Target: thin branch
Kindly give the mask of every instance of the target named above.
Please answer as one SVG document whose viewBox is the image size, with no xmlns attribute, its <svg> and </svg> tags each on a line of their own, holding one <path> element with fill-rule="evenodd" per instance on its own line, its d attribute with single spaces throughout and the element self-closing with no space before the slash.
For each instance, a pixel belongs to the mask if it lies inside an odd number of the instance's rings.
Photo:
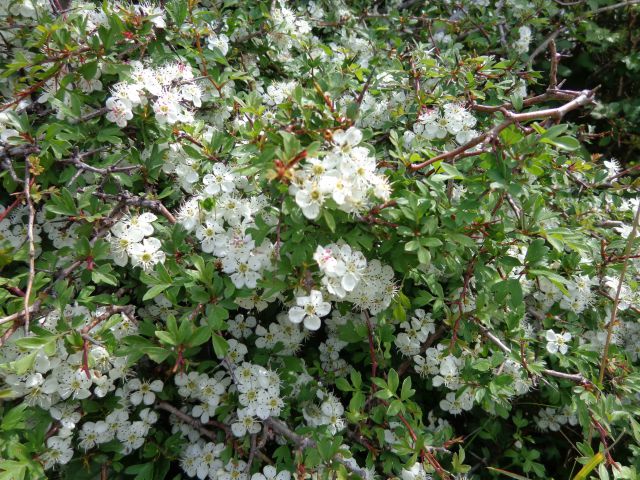
<svg viewBox="0 0 640 480">
<path fill-rule="evenodd" d="M 531 112 L 515 113 L 508 111 L 503 112 L 507 118 L 503 122 L 461 146 L 451 151 L 440 154 L 435 157 L 418 164 L 411 164 L 410 168 L 415 171 L 423 168 L 439 161 L 455 159 L 459 155 L 484 142 L 491 141 L 497 138 L 502 131 L 511 125 L 526 121 L 548 118 L 560 119 L 569 112 L 593 102 L 594 90 L 583 90 L 579 95 L 569 102 L 559 107 L 555 108 L 545 109 Z"/>
<path fill-rule="evenodd" d="M 204 427 L 200 421 L 193 417 L 181 411 L 172 405 L 164 401 L 161 401 L 156 404 L 159 409 L 167 411 L 175 416 L 184 423 L 185 423 L 198 430 L 201 435 L 208 438 L 213 441 L 218 441 L 217 435 L 212 431 Z"/>
<path fill-rule="evenodd" d="M 264 423 L 275 432 L 295 444 L 298 449 L 317 449 L 317 443 L 312 439 L 308 437 L 300 435 L 294 432 L 282 421 L 273 417 L 269 417 Z M 368 475 L 366 470 L 356 465 L 354 461 L 349 461 L 337 453 L 333 458 L 333 459 L 344 466 L 350 472 L 363 478 L 367 478 Z"/>
<path fill-rule="evenodd" d="M 115 165 L 103 168 L 95 167 L 83 162 L 82 160 L 93 155 L 107 150 L 109 147 L 103 147 L 84 152 L 76 152 L 71 158 L 58 161 L 61 163 L 71 164 L 82 170 L 88 171 L 102 175 L 106 175 L 119 172 L 127 172 L 139 168 L 139 165 L 119 167 Z"/>
<path fill-rule="evenodd" d="M 27 284 L 24 297 L 24 317 L 25 335 L 28 335 L 30 324 L 30 307 L 29 303 L 35 276 L 35 250 L 34 237 L 35 209 L 30 191 L 33 182 L 30 177 L 31 173 L 31 164 L 28 157 L 25 164 L 24 185 L 24 194 L 29 212 L 27 230 L 27 235 L 29 262 L 29 272 Z"/>
<path fill-rule="evenodd" d="M 573 381 L 573 382 L 584 385 L 591 385 L 593 383 L 580 374 L 572 374 L 549 369 L 543 369 L 541 372 L 542 374 L 554 377 Z M 488 329 L 478 323 L 478 326 L 483 335 L 489 339 L 505 353 L 509 355 L 513 351 L 507 345 Z"/>
<path fill-rule="evenodd" d="M 250 434 L 250 450 L 246 468 L 245 473 L 247 477 L 250 475 L 251 468 L 257 451 L 258 450 L 257 445 L 257 434 Z"/>
<path fill-rule="evenodd" d="M 608 355 L 614 328 L 617 323 L 617 313 L 619 308 L 620 298 L 624 281 L 628 266 L 628 262 L 634 240 L 636 237 L 637 231 L 640 224 L 640 205 L 638 205 L 635 216 L 631 232 L 629 234 L 624 253 L 625 258 L 623 263 L 615 296 L 613 302 L 613 306 L 611 314 L 611 318 L 606 327 L 607 335 L 603 351 L 599 374 L 599 383 L 602 384 L 605 372 L 608 362 Z"/>
<path fill-rule="evenodd" d="M 114 315 L 120 313 L 125 313 L 130 315 L 134 307 L 130 305 L 111 305 L 107 306 L 105 312 L 102 313 L 94 318 L 92 322 L 86 326 L 81 330 L 81 335 L 86 335 L 99 324 L 108 319 Z"/>
<path fill-rule="evenodd" d="M 365 317 L 367 326 L 368 335 L 369 349 L 371 364 L 371 374 L 372 378 L 377 376 L 377 372 L 378 364 L 376 355 L 375 350 L 374 337 L 373 328 L 369 314 L 367 310 L 364 310 L 363 313 Z"/>
<path fill-rule="evenodd" d="M 22 158 L 32 154 L 36 154 L 40 152 L 40 148 L 35 145 L 30 144 L 28 145 L 24 145 L 5 147 L 0 151 L 0 159 L 5 160 L 10 160 L 13 158 Z"/>
<path fill-rule="evenodd" d="M 6 170 L 10 173 L 9 174 L 14 181 L 15 182 L 19 184 L 23 184 L 23 180 L 18 177 L 16 172 L 11 161 L 7 158 L 4 158 L 0 164 L 2 167 L 2 169 Z"/>
<path fill-rule="evenodd" d="M 176 218 L 169 211 L 159 200 L 152 200 L 139 197 L 133 196 L 127 191 L 117 195 L 106 194 L 98 192 L 93 192 L 93 195 L 103 200 L 110 201 L 117 201 L 130 206 L 137 206 L 147 208 L 160 214 L 166 218 L 171 224 L 176 224 L 177 222 Z"/>
</svg>

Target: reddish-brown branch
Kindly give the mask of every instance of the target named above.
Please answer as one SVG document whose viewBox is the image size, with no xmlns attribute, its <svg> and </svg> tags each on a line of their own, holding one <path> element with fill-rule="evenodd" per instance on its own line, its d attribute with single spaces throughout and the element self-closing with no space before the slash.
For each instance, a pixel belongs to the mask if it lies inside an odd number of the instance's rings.
<svg viewBox="0 0 640 480">
<path fill-rule="evenodd" d="M 477 258 L 477 253 L 475 253 L 467 265 L 463 280 L 463 285 L 460 296 L 457 302 L 458 304 L 458 315 L 453 326 L 452 337 L 450 343 L 450 350 L 452 350 L 456 343 L 460 322 L 464 314 L 464 306 L 469 285 L 473 272 Z"/>
<path fill-rule="evenodd" d="M 367 310 L 363 311 L 366 321 L 368 333 L 369 349 L 370 358 L 371 362 L 371 374 L 372 378 L 377 376 L 377 372 L 378 364 L 375 351 L 374 337 L 373 332 L 373 328 L 369 314 Z"/>
</svg>

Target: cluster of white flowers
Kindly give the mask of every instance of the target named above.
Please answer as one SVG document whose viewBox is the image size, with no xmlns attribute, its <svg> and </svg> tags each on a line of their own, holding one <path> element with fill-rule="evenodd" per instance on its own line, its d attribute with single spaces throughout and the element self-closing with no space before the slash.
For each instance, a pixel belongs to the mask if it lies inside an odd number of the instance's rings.
<svg viewBox="0 0 640 480">
<path fill-rule="evenodd" d="M 640 323 L 634 321 L 622 322 L 622 328 L 616 331 L 612 343 L 622 343 L 630 357 L 634 362 L 640 360 Z"/>
<path fill-rule="evenodd" d="M 111 229 L 111 257 L 118 266 L 126 266 L 130 258 L 132 266 L 139 266 L 146 271 L 152 270 L 157 263 L 164 263 L 166 256 L 161 249 L 161 242 L 156 238 L 151 236 L 155 232 L 152 223 L 158 218 L 152 213 L 146 212 L 139 215 L 135 215 L 119 220 Z"/>
<path fill-rule="evenodd" d="M 356 124 L 359 128 L 382 128 L 386 122 L 390 121 L 396 113 L 398 115 L 404 113 L 404 108 L 408 101 L 407 93 L 402 90 L 395 88 L 389 92 L 382 92 L 375 96 L 367 91 L 363 97 L 360 107 L 360 114 Z"/>
<path fill-rule="evenodd" d="M 328 292 L 340 299 L 345 299 L 358 285 L 361 281 L 365 272 L 367 265 L 367 261 L 364 255 L 360 251 L 354 250 L 346 243 L 339 244 L 331 244 L 325 247 L 318 246 L 314 254 L 314 258 L 323 274 L 322 282 Z"/>
<path fill-rule="evenodd" d="M 321 401 L 321 405 L 313 404 L 308 405 L 302 410 L 305 420 L 309 426 L 313 427 L 326 425 L 330 433 L 334 435 L 344 429 L 346 425 L 346 421 L 342 416 L 344 413 L 344 408 L 339 399 L 332 394 L 318 390 L 316 394 Z"/>
<path fill-rule="evenodd" d="M 124 384 L 128 373 L 127 358 L 113 356 L 95 340 L 86 342 L 80 351 L 69 353 L 62 339 L 52 339 L 52 344 L 35 349 L 25 349 L 19 345 L 24 338 L 20 332 L 15 332 L 1 351 L 0 363 L 14 362 L 33 357 L 33 368 L 23 375 L 12 374 L 2 375 L 3 383 L 10 387 L 14 396 L 22 399 L 27 405 L 36 406 L 50 411 L 52 420 L 56 422 L 56 435 L 49 438 L 42 458 L 45 469 L 68 463 L 73 455 L 72 443 L 85 451 L 117 438 L 122 446 L 122 451 L 125 455 L 142 446 L 151 426 L 157 421 L 157 414 L 147 408 L 139 412 L 139 421 L 129 421 L 130 413 L 124 409 L 117 409 L 108 414 L 104 420 L 83 423 L 81 430 L 76 428 L 83 415 L 79 401 L 91 397 L 102 398 L 111 392 L 130 405 L 151 405 L 155 400 L 155 392 L 161 391 L 163 385 L 160 380 L 145 382 L 135 378 Z M 94 338 L 100 335 L 99 325 L 94 325 L 95 317 L 109 315 L 103 307 L 92 314 L 85 306 L 67 305 L 62 312 L 55 310 L 36 320 L 39 326 L 54 334 L 60 320 L 79 322 L 79 328 L 88 328 L 87 334 Z M 107 330 L 117 338 L 134 333 L 135 327 L 129 314 L 121 313 L 121 321 L 107 325 Z M 77 441 L 73 438 L 77 430 Z M 116 388 L 119 382 L 123 387 Z"/>
<path fill-rule="evenodd" d="M 5 242 L 14 249 L 19 249 L 25 242 L 27 238 L 28 210 L 27 206 L 20 206 L 8 212 L 4 206 L 0 205 L 0 246 Z M 42 230 L 41 223 L 45 223 L 43 212 L 39 212 L 38 216 L 34 225 L 33 232 L 34 243 L 37 245 L 41 242 L 40 234 Z"/>
<path fill-rule="evenodd" d="M 414 316 L 408 321 L 401 323 L 400 327 L 403 331 L 396 336 L 395 344 L 402 355 L 409 356 L 417 356 L 420 352 L 421 346 L 427 339 L 429 335 L 435 333 L 435 324 L 430 313 L 426 313 L 423 309 L 418 309 L 414 312 Z M 413 359 L 418 363 L 422 361 Z"/>
<path fill-rule="evenodd" d="M 251 190 L 246 177 L 238 175 L 222 163 L 215 163 L 202 178 L 202 189 L 200 193 L 186 202 L 177 214 L 178 221 L 189 231 L 195 230 L 195 235 L 200 243 L 203 252 L 211 253 L 220 259 L 222 271 L 229 275 L 234 284 L 238 288 L 256 289 L 258 281 L 263 278 L 263 272 L 273 270 L 272 256 L 273 246 L 267 239 L 258 247 L 247 230 L 255 226 L 255 218 L 257 214 L 262 213 L 267 202 L 263 195 L 245 196 L 241 192 Z M 209 201 L 210 208 L 202 208 Z M 265 218 L 271 220 L 267 214 L 262 214 Z"/>
<path fill-rule="evenodd" d="M 199 172 L 200 163 L 197 159 L 185 152 L 181 143 L 170 143 L 167 148 L 163 150 L 164 162 L 162 168 L 165 173 L 174 175 L 180 187 L 189 193 L 193 193 L 195 187 L 201 178 Z M 148 158 L 151 154 L 151 149 L 148 149 L 143 152 L 143 158 Z"/>
<path fill-rule="evenodd" d="M 620 291 L 618 309 L 622 310 L 626 310 L 639 303 L 638 298 L 638 294 L 632 290 L 630 286 L 624 281 L 620 287 Z M 603 284 L 604 288 L 610 296 L 610 297 L 615 298 L 620 282 L 620 278 L 616 276 L 605 276 L 603 279 Z"/>
<path fill-rule="evenodd" d="M 140 105 L 145 105 L 151 100 L 151 107 L 159 124 L 174 124 L 178 122 L 183 122 L 187 123 L 193 121 L 193 113 L 184 106 L 188 102 L 195 107 L 200 107 L 202 91 L 194 79 L 192 69 L 189 65 L 182 63 L 170 63 L 158 68 L 148 67 L 137 61 L 132 63 L 132 70 L 129 76 L 129 80 L 115 84 L 112 88 L 111 95 L 106 102 L 107 113 L 106 118 L 124 128 L 133 117 L 133 109 Z"/>
<path fill-rule="evenodd" d="M 303 341 L 305 340 L 307 331 L 298 324 L 291 322 L 288 313 L 282 312 L 276 316 L 277 322 L 271 322 L 267 328 L 261 325 L 257 325 L 255 332 L 257 336 L 255 343 L 256 347 L 263 349 L 273 350 L 279 343 L 283 348 L 277 350 L 277 355 L 293 355 L 299 350 Z"/>
<path fill-rule="evenodd" d="M 414 137 L 423 138 L 427 140 L 444 139 L 449 135 L 454 136 L 456 141 L 460 144 L 465 144 L 478 135 L 473 128 L 476 124 L 476 118 L 460 104 L 456 103 L 446 103 L 442 108 L 434 107 L 423 112 L 418 118 L 413 127 L 413 132 L 409 131 L 405 132 L 405 143 L 409 144 L 413 141 Z"/>
<path fill-rule="evenodd" d="M 290 96 L 297 84 L 293 79 L 289 81 L 284 81 L 274 82 L 267 86 L 266 90 L 263 90 L 262 95 L 264 103 L 272 108 L 285 102 Z"/>
<path fill-rule="evenodd" d="M 263 367 L 245 362 L 234 370 L 233 374 L 237 382 L 236 387 L 239 393 L 239 403 L 243 406 L 237 410 L 237 421 L 231 424 L 231 429 L 235 436 L 241 437 L 248 433 L 253 434 L 259 432 L 261 428 L 259 420 L 265 420 L 270 417 L 278 417 L 285 404 L 280 396 L 280 378 L 276 372 Z"/>
<path fill-rule="evenodd" d="M 178 387 L 178 394 L 183 398 L 198 402 L 192 409 L 192 414 L 195 418 L 199 418 L 203 423 L 207 423 L 214 415 L 216 408 L 219 406 L 221 398 L 229 387 L 231 379 L 222 372 L 218 372 L 212 377 L 204 373 L 192 372 L 188 374 L 179 371 L 174 378 L 175 385 Z"/>
<path fill-rule="evenodd" d="M 598 279 L 587 275 L 574 275 L 571 281 L 567 282 L 566 287 L 567 293 L 563 292 L 563 296 L 560 302 L 560 307 L 566 310 L 570 310 L 576 314 L 580 314 L 587 308 L 591 306 L 595 299 L 595 294 L 591 287 L 598 286 Z"/>
<path fill-rule="evenodd" d="M 274 466 L 268 465 L 263 468 L 262 473 L 258 472 L 252 475 L 251 480 L 291 480 L 291 472 L 284 470 L 278 472 Z"/>
<path fill-rule="evenodd" d="M 302 45 L 311 32 L 311 26 L 308 21 L 303 18 L 298 17 L 293 10 L 288 7 L 285 0 L 279 0 L 274 2 L 271 11 L 271 17 L 273 25 L 273 29 L 269 32 L 268 37 L 277 49 L 277 61 L 286 61 L 291 59 L 291 49 Z"/>
<path fill-rule="evenodd" d="M 495 375 L 504 374 L 510 374 L 514 380 L 513 386 L 516 394 L 519 395 L 524 395 L 533 387 L 533 380 L 528 375 L 526 371 L 521 364 L 511 359 L 506 359 L 502 365 L 494 370 Z"/>
<path fill-rule="evenodd" d="M 337 244 L 330 244 L 326 246 L 318 246 L 314 254 L 314 259 L 318 265 L 322 274 L 322 284 L 335 301 L 347 301 L 353 304 L 361 310 L 366 310 L 375 315 L 389 306 L 396 292 L 392 269 L 376 260 L 369 262 L 360 251 L 352 249 L 349 245 L 341 241 Z"/>
<path fill-rule="evenodd" d="M 439 366 L 439 372 L 432 379 L 433 386 L 438 387 L 443 385 L 452 390 L 457 390 L 461 385 L 461 381 L 459 377 L 460 373 L 460 370 L 464 363 L 464 359 L 450 354 L 443 358 Z"/>
<path fill-rule="evenodd" d="M 202 480 L 206 478 L 213 480 L 220 478 L 218 474 L 224 471 L 224 464 L 219 458 L 226 446 L 222 443 L 217 443 L 197 441 L 189 444 L 182 455 L 180 465 L 184 472 L 190 477 L 196 477 Z"/>
<path fill-rule="evenodd" d="M 519 54 L 524 54 L 528 52 L 530 44 L 532 40 L 532 33 L 531 29 L 527 26 L 521 26 L 518 30 L 519 38 L 514 42 L 513 46 L 515 50 Z"/>
<path fill-rule="evenodd" d="M 569 404 L 559 411 L 558 409 L 551 407 L 542 408 L 535 419 L 537 427 L 542 431 L 559 431 L 562 426 L 567 424 L 573 426 L 578 425 L 578 418 L 574 411 L 572 410 Z"/>
<path fill-rule="evenodd" d="M 465 389 L 462 393 L 452 392 L 448 392 L 443 400 L 440 401 L 439 405 L 442 410 L 448 412 L 453 415 L 457 415 L 464 411 L 468 411 L 472 409 L 474 404 L 474 395 L 471 389 Z"/>
<path fill-rule="evenodd" d="M 330 198 L 338 209 L 348 213 L 360 213 L 372 207 L 374 198 L 385 201 L 389 199 L 391 190 L 388 180 L 385 176 L 376 172 L 376 161 L 367 148 L 359 145 L 362 140 L 362 132 L 353 126 L 346 131 L 337 130 L 333 134 L 333 149 L 321 158 L 308 158 L 302 168 L 295 171 L 294 178 L 289 188 L 289 193 L 295 196 L 296 202 L 306 217 L 313 220 L 319 217 L 323 207 Z"/>
<path fill-rule="evenodd" d="M 88 398 L 92 393 L 100 399 L 108 393 L 115 390 L 115 382 L 124 377 L 127 370 L 125 357 L 112 357 L 102 345 L 87 343 L 85 349 L 69 354 L 61 340 L 53 341 L 50 347 L 43 346 L 36 350 L 25 350 L 19 347 L 22 335 L 17 331 L 11 336 L 11 341 L 3 347 L 0 361 L 4 363 L 33 357 L 33 371 L 23 375 L 10 374 L 3 377 L 4 382 L 9 385 L 16 396 L 23 397 L 29 405 L 36 405 L 46 409 L 64 400 L 78 400 Z M 105 309 L 98 309 L 92 316 L 86 307 L 67 305 L 62 313 L 56 310 L 37 320 L 39 325 L 53 334 L 60 319 L 82 319 L 86 328 L 91 327 L 94 316 L 105 315 Z M 119 339 L 122 334 L 122 325 L 112 325 L 109 330 Z M 129 323 L 129 335 L 133 331 L 129 316 L 123 313 L 123 323 Z M 93 335 L 93 327 L 88 333 Z M 51 353 L 54 346 L 55 354 Z"/>
<path fill-rule="evenodd" d="M 328 372 L 332 372 L 338 376 L 345 376 L 350 369 L 349 364 L 339 356 L 341 350 L 349 344 L 341 340 L 335 336 L 330 335 L 328 339 L 320 344 L 319 349 L 320 354 L 319 356 L 322 366 L 323 371 Z"/>
</svg>

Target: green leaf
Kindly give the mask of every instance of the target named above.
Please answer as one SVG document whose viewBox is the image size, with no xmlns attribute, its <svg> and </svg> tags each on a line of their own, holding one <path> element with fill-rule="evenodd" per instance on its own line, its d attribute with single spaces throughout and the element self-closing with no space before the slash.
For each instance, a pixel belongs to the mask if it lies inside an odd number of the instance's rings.
<svg viewBox="0 0 640 480">
<path fill-rule="evenodd" d="M 405 251 L 410 252 L 418 250 L 419 247 L 420 249 L 420 244 L 418 240 L 411 240 L 405 244 Z"/>
<path fill-rule="evenodd" d="M 553 145 L 563 150 L 574 151 L 580 148 L 580 142 L 573 137 L 567 136 L 555 138 L 542 138 L 541 142 Z"/>
<path fill-rule="evenodd" d="M 166 8 L 174 23 L 178 27 L 182 26 L 187 16 L 188 10 L 187 0 L 173 0 L 166 4 Z"/>
<path fill-rule="evenodd" d="M 212 341 L 215 354 L 220 360 L 226 356 L 229 346 L 227 341 L 220 335 L 214 334 L 212 337 Z"/>
<path fill-rule="evenodd" d="M 164 348 L 158 347 L 144 347 L 141 351 L 145 354 L 153 361 L 157 363 L 161 363 L 165 360 L 171 355 L 171 351 Z"/>
<path fill-rule="evenodd" d="M 387 378 L 388 389 L 393 392 L 395 393 L 399 385 L 399 378 L 398 374 L 394 369 L 390 369 L 388 373 Z"/>
<path fill-rule="evenodd" d="M 336 386 L 339 390 L 347 392 L 348 391 L 352 391 L 353 389 L 347 380 L 341 377 L 337 377 L 335 381 Z"/>
<path fill-rule="evenodd" d="M 222 330 L 224 324 L 224 320 L 229 319 L 229 311 L 222 307 L 218 305 L 214 305 L 207 308 L 207 322 L 211 330 L 215 331 Z"/>
<path fill-rule="evenodd" d="M 25 411 L 28 407 L 28 405 L 24 403 L 13 408 L 4 414 L 2 421 L 0 425 L 0 430 L 4 431 L 25 429 L 26 423 L 26 415 Z"/>
<path fill-rule="evenodd" d="M 323 216 L 328 227 L 331 231 L 331 232 L 335 232 L 336 228 L 336 223 L 334 218 L 332 214 L 326 209 L 324 209 L 323 212 Z"/>
<path fill-rule="evenodd" d="M 406 377 L 408 378 L 405 378 L 402 384 L 401 392 L 400 397 L 403 401 L 408 399 L 414 395 L 415 391 L 415 390 L 411 388 L 412 384 L 412 382 L 411 377 Z"/>
<path fill-rule="evenodd" d="M 168 288 L 171 287 L 171 284 L 157 284 L 159 285 L 155 285 L 148 290 L 143 297 L 143 301 L 151 300 Z"/>
<path fill-rule="evenodd" d="M 361 374 L 357 371 L 356 370 L 352 370 L 350 374 L 351 382 L 353 384 L 354 388 L 358 389 L 361 387 L 362 383 L 362 378 Z"/>
<path fill-rule="evenodd" d="M 391 402 L 387 410 L 387 415 L 390 416 L 394 416 L 404 410 L 404 406 L 401 400 L 396 399 Z"/>
<path fill-rule="evenodd" d="M 188 344 L 193 347 L 203 344 L 208 341 L 211 335 L 211 329 L 207 326 L 201 326 L 196 329 L 189 339 Z"/>
<path fill-rule="evenodd" d="M 419 239 L 420 244 L 425 247 L 438 247 L 443 245 L 442 241 L 440 239 L 433 237 L 423 237 Z"/>
<path fill-rule="evenodd" d="M 586 480 L 591 472 L 601 463 L 605 460 L 605 455 L 601 452 L 599 452 L 593 456 L 580 470 L 574 477 L 573 480 Z"/>
<path fill-rule="evenodd" d="M 25 373 L 30 370 L 33 366 L 35 362 L 36 356 L 38 354 L 38 350 L 35 350 L 26 355 L 23 355 L 20 359 L 13 361 L 9 363 L 9 368 L 14 371 L 17 375 L 21 375 Z"/>
<path fill-rule="evenodd" d="M 330 461 L 334 453 L 332 439 L 324 439 L 320 439 L 317 443 L 317 448 L 321 456 L 325 461 Z"/>
<path fill-rule="evenodd" d="M 118 286 L 118 282 L 115 276 L 108 273 L 103 272 L 98 269 L 94 269 L 91 273 L 92 281 L 97 284 L 103 283 L 114 286 Z"/>
<path fill-rule="evenodd" d="M 176 346 L 178 343 L 176 339 L 173 335 L 168 332 L 164 331 L 155 331 L 155 336 L 159 338 L 161 342 L 171 345 Z"/>
<path fill-rule="evenodd" d="M 38 349 L 45 346 L 50 343 L 56 340 L 56 336 L 48 336 L 46 337 L 26 337 L 15 340 L 15 344 L 21 348 L 30 349 Z"/>
<path fill-rule="evenodd" d="M 549 248 L 544 244 L 546 243 L 544 239 L 539 239 L 539 238 L 532 241 L 527 250 L 525 261 L 530 264 L 535 264 L 542 260 L 549 251 Z"/>
</svg>

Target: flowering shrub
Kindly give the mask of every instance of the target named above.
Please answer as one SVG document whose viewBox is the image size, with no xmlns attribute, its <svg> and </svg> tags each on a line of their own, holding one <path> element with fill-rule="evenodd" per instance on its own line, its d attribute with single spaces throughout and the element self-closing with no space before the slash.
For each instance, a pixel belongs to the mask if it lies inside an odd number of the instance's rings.
<svg viewBox="0 0 640 480">
<path fill-rule="evenodd" d="M 0 252 L 0 479 L 53 478 L 217 479 L 388 478 L 636 478 L 640 469 L 640 323 L 639 198 L 632 170 L 586 152 L 580 116 L 597 102 L 596 91 L 566 89 L 559 75 L 556 43 L 548 40 L 550 71 L 535 72 L 526 65 L 535 37 L 528 2 L 497 2 L 497 23 L 473 21 L 491 2 L 403 2 L 374 8 L 366 2 L 253 2 L 173 0 L 159 4 L 6 0 L 0 4 L 2 18 Z M 557 2 L 542 0 L 537 8 L 547 15 L 558 11 Z"/>
</svg>

